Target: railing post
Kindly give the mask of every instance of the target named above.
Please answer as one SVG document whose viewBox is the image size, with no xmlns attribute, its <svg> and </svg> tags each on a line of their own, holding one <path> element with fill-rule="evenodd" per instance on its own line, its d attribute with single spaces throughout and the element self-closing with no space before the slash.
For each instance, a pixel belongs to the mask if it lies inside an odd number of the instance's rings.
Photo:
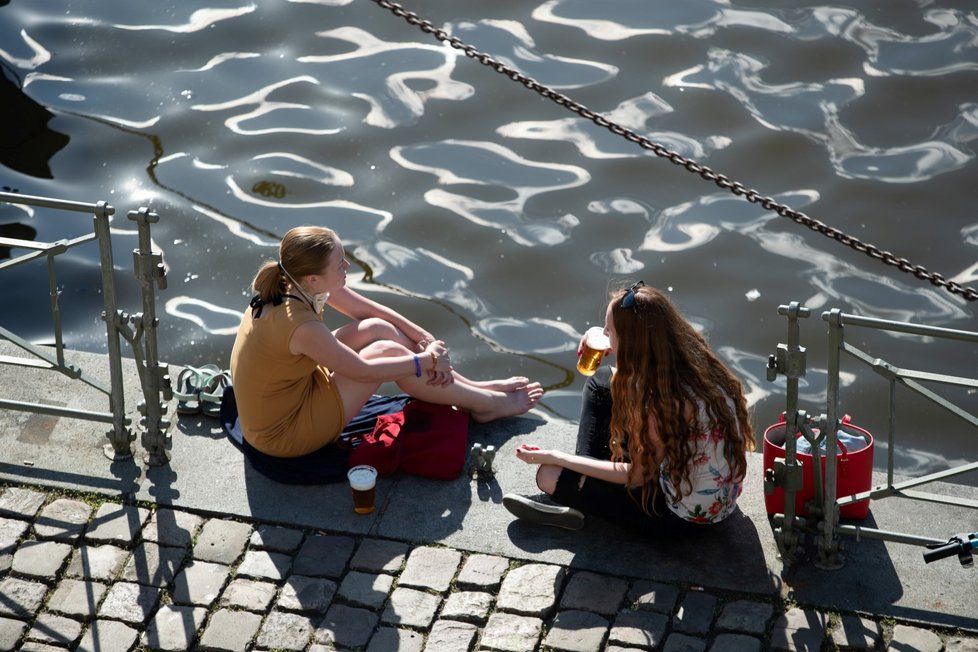
<svg viewBox="0 0 978 652">
<path fill-rule="evenodd" d="M 59 301 L 59 293 L 56 276 L 54 254 L 47 255 L 47 263 L 49 283 L 49 292 L 51 299 L 51 308 L 55 340 L 56 355 L 57 361 L 59 366 L 64 366 L 64 353 Z"/>
<path fill-rule="evenodd" d="M 896 397 L 895 393 L 896 387 L 896 378 L 889 378 L 888 404 L 887 461 L 887 489 L 892 491 L 893 487 L 893 482 L 895 451 L 895 425 Z"/>
<path fill-rule="evenodd" d="M 839 397 L 841 354 L 844 337 L 844 328 L 842 324 L 841 310 L 835 308 L 829 312 L 828 325 L 827 401 L 825 425 L 826 453 L 822 520 L 820 525 L 819 550 L 819 559 L 817 566 L 827 569 L 837 569 L 843 565 L 838 538 L 835 528 L 838 524 L 839 510 L 837 503 L 837 435 L 839 424 Z M 817 455 L 813 460 L 815 467 L 820 466 Z"/>
<path fill-rule="evenodd" d="M 94 230 L 99 243 L 104 311 L 102 317 L 106 324 L 111 393 L 109 397 L 110 407 L 113 417 L 113 429 L 107 433 L 110 444 L 104 448 L 105 455 L 111 459 L 120 459 L 132 456 L 131 442 L 136 438 L 124 423 L 125 411 L 124 387 L 122 372 L 120 338 L 118 323 L 120 316 L 117 312 L 113 272 L 113 261 L 109 220 L 109 216 L 115 213 L 114 208 L 103 201 L 96 203 L 94 214 Z"/>
<path fill-rule="evenodd" d="M 143 312 L 131 318 L 144 342 L 144 366 L 140 378 L 144 398 L 139 404 L 139 410 L 143 416 L 140 421 L 142 429 L 141 443 L 146 452 L 143 460 L 150 466 L 159 466 L 169 462 L 169 456 L 166 450 L 170 422 L 164 417 L 172 392 L 167 364 L 159 362 L 157 342 L 157 330 L 159 322 L 155 315 L 155 288 L 166 289 L 166 276 L 161 254 L 153 251 L 149 225 L 158 222 L 159 216 L 146 207 L 128 213 L 128 218 L 138 224 L 138 248 L 133 251 L 134 272 L 141 285 Z M 139 356 L 138 338 L 134 338 L 133 346 Z"/>
<path fill-rule="evenodd" d="M 800 551 L 801 538 L 795 523 L 795 494 L 803 485 L 803 472 L 801 464 L 797 460 L 795 435 L 799 432 L 807 418 L 805 413 L 798 410 L 798 380 L 806 375 L 806 348 L 800 345 L 800 328 L 798 320 L 810 316 L 810 310 L 796 302 L 779 306 L 778 313 L 788 318 L 788 344 L 779 344 L 775 354 L 769 357 L 767 375 L 768 381 L 774 381 L 779 374 L 786 376 L 785 448 L 786 454 L 783 462 L 777 460 L 765 480 L 765 493 L 773 492 L 777 486 L 784 490 L 784 519 L 775 528 L 774 535 L 784 562 L 789 565 Z"/>
</svg>

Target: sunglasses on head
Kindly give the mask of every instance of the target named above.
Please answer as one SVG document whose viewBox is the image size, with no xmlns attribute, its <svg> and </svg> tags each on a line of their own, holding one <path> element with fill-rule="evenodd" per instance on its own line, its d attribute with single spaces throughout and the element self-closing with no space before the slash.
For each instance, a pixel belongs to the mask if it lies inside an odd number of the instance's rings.
<svg viewBox="0 0 978 652">
<path fill-rule="evenodd" d="M 629 287 L 620 304 L 621 309 L 631 309 L 634 305 L 636 292 L 639 288 L 646 285 L 641 279 Z"/>
</svg>

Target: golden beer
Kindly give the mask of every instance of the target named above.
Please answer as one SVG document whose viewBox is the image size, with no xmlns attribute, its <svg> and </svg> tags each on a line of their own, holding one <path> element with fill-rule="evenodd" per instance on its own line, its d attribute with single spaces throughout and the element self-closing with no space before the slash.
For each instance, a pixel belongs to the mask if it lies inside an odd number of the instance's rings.
<svg viewBox="0 0 978 652">
<path fill-rule="evenodd" d="M 366 490 L 362 490 L 352 489 L 354 508 L 355 513 L 360 514 L 368 514 L 374 512 L 376 487 Z"/>
<path fill-rule="evenodd" d="M 373 512 L 375 507 L 376 483 L 377 472 L 374 467 L 366 465 L 360 465 L 349 469 L 348 476 L 352 492 L 355 514 L 368 514 Z"/>
<path fill-rule="evenodd" d="M 602 327 L 593 327 L 586 331 L 581 355 L 578 361 L 577 368 L 580 373 L 585 376 L 591 376 L 595 374 L 602 360 L 610 347 L 610 340 L 604 333 Z"/>
</svg>

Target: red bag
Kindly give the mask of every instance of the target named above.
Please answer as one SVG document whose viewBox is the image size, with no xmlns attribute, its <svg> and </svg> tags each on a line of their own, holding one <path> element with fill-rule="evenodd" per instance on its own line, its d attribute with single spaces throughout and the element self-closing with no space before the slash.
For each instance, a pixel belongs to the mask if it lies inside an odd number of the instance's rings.
<svg viewBox="0 0 978 652">
<path fill-rule="evenodd" d="M 349 461 L 350 467 L 365 464 L 375 467 L 381 476 L 388 476 L 399 468 L 406 473 L 429 478 L 449 480 L 458 477 L 464 467 L 466 460 L 469 414 L 447 406 L 433 404 L 413 399 L 403 411 L 379 417 L 372 433 L 364 436 L 362 443 L 352 451 Z"/>
</svg>

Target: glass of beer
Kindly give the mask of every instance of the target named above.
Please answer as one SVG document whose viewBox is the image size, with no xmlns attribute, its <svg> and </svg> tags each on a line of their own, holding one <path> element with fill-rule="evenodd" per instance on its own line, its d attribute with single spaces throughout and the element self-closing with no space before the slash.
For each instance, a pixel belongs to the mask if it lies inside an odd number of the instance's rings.
<svg viewBox="0 0 978 652">
<path fill-rule="evenodd" d="M 361 465 L 351 468 L 348 472 L 348 478 L 352 492 L 355 514 L 369 514 L 374 511 L 375 501 L 377 470 L 373 467 L 368 465 Z"/>
<path fill-rule="evenodd" d="M 602 361 L 611 345 L 609 337 L 605 335 L 603 327 L 592 327 L 587 330 L 584 337 L 582 353 L 578 361 L 577 368 L 580 373 L 585 376 L 591 376 L 595 374 Z"/>
</svg>

